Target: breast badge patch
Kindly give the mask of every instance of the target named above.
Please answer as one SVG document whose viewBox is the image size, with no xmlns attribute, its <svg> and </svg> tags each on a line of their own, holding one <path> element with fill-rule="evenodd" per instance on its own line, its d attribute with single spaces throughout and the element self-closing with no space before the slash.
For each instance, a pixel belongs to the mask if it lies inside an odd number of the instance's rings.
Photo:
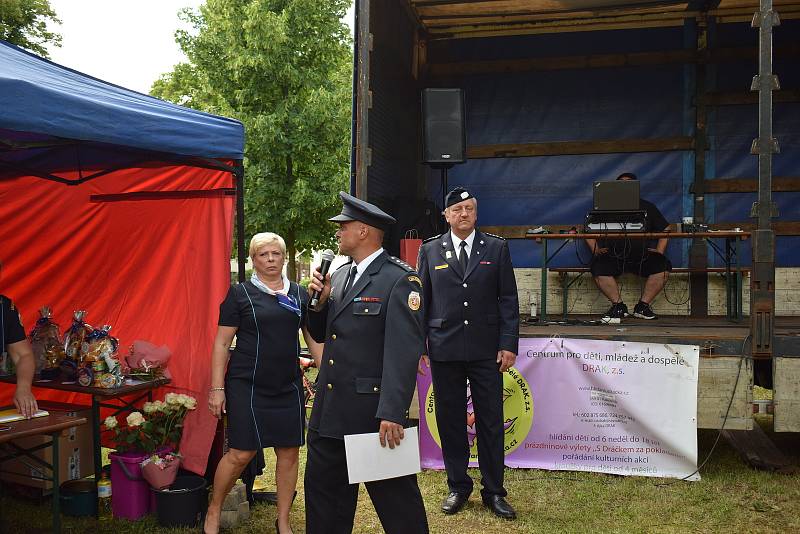
<svg viewBox="0 0 800 534">
<path fill-rule="evenodd" d="M 420 293 L 415 291 L 409 292 L 408 301 L 408 305 L 411 310 L 415 311 L 419 310 L 421 304 L 421 300 Z"/>
</svg>

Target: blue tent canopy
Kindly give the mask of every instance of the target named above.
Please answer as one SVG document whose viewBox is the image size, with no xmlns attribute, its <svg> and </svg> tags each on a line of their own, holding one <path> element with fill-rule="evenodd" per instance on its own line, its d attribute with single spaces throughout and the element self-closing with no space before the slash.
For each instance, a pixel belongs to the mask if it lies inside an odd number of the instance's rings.
<svg viewBox="0 0 800 534">
<path fill-rule="evenodd" d="M 0 129 L 4 130 L 0 136 L 5 142 L 25 144 L 55 138 L 67 139 L 192 157 L 242 160 L 244 147 L 244 128 L 241 122 L 186 108 L 108 83 L 41 58 L 4 41 L 0 42 Z"/>
</svg>

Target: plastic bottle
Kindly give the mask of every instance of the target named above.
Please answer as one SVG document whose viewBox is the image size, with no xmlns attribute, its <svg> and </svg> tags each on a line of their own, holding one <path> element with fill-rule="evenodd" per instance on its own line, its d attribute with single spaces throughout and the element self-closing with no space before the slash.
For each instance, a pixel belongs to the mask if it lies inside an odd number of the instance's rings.
<svg viewBox="0 0 800 534">
<path fill-rule="evenodd" d="M 97 485 L 98 495 L 98 516 L 101 521 L 109 521 L 113 519 L 112 508 L 112 484 L 106 473 L 103 473 L 101 478 Z"/>
</svg>

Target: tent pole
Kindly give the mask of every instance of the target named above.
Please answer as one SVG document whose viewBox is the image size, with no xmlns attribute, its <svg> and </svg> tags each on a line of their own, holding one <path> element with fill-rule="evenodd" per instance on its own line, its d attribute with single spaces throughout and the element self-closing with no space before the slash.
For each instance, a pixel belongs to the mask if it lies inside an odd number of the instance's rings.
<svg viewBox="0 0 800 534">
<path fill-rule="evenodd" d="M 238 160 L 235 164 L 234 169 L 234 176 L 236 183 L 236 223 L 237 245 L 238 275 L 238 279 L 240 283 L 245 281 L 246 259 L 244 231 L 244 170 L 242 161 Z"/>
</svg>

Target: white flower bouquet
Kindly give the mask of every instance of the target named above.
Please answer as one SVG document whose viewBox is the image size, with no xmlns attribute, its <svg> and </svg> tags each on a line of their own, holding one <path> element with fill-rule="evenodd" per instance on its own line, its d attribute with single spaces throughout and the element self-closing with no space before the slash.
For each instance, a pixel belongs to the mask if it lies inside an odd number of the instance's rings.
<svg viewBox="0 0 800 534">
<path fill-rule="evenodd" d="M 118 452 L 135 451 L 142 451 L 148 453 L 170 446 L 177 448 L 181 438 L 183 427 L 183 420 L 188 411 L 196 409 L 197 403 L 195 398 L 184 394 L 168 393 L 163 401 L 145 402 L 142 408 L 143 413 L 136 411 L 129 414 L 125 419 L 126 425 L 120 425 L 116 417 L 110 416 L 105 419 L 104 425 L 107 430 L 114 432 L 114 441 Z"/>
</svg>

